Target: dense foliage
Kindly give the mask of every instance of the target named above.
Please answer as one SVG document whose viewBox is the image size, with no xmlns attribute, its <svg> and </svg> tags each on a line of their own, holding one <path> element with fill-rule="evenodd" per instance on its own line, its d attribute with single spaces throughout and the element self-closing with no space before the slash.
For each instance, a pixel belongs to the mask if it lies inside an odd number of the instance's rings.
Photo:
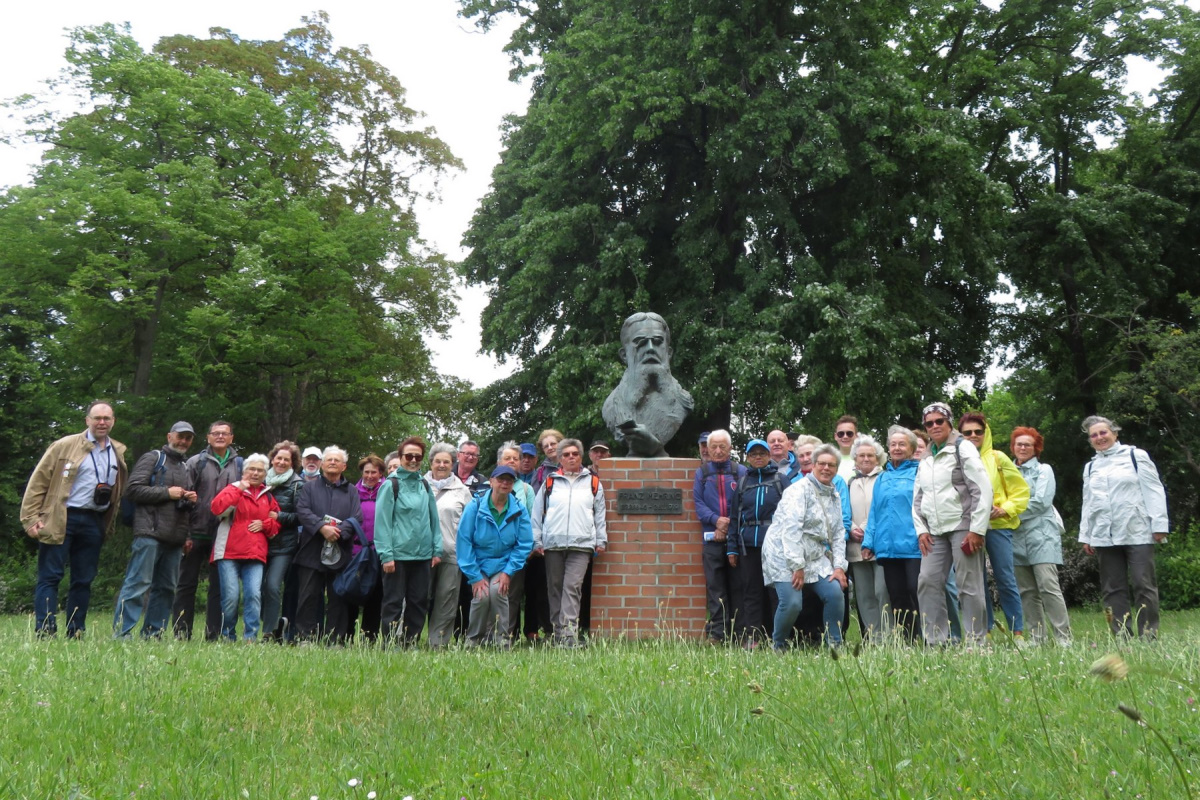
<svg viewBox="0 0 1200 800">
<path fill-rule="evenodd" d="M 261 449 L 283 438 L 341 444 L 355 453 L 394 447 L 398 433 L 449 428 L 463 385 L 434 371 L 425 338 L 446 332 L 454 302 L 452 265 L 421 241 L 413 208 L 416 174 L 436 175 L 460 164 L 431 130 L 419 128 L 399 82 L 363 48 L 336 48 L 321 14 L 276 41 L 246 41 L 220 28 L 207 39 L 171 36 L 146 53 L 126 30 L 109 25 L 74 30 L 66 54 L 68 67 L 44 97 L 24 97 L 14 103 L 27 120 L 26 138 L 48 145 L 29 185 L 0 191 L 0 442 L 8 456 L 0 468 L 0 523 L 9 534 L 2 559 L 25 561 L 16 511 L 26 478 L 49 439 L 82 429 L 82 406 L 95 397 L 113 398 L 118 420 L 114 435 L 138 454 L 160 443 L 170 422 L 183 417 L 199 428 L 218 417 L 233 422 L 239 447 Z M 69 96 L 79 101 L 70 112 L 54 111 Z"/>
<path fill-rule="evenodd" d="M 599 406 L 620 371 L 614 358 L 620 321 L 633 310 L 656 309 L 673 325 L 676 373 L 696 396 L 697 414 L 673 446 L 686 453 L 696 430 L 727 424 L 746 434 L 789 424 L 826 436 L 836 416 L 850 411 L 876 431 L 895 421 L 913 423 L 923 402 L 963 385 L 971 407 L 992 407 L 985 375 L 994 363 L 1009 369 L 1000 443 L 1014 424 L 1036 425 L 1048 435 L 1047 459 L 1058 466 L 1066 509 L 1078 509 L 1080 465 L 1090 454 L 1077 426 L 1084 415 L 1102 410 L 1127 423 L 1125 439 L 1151 450 L 1170 484 L 1173 510 L 1185 529 L 1196 507 L 1196 315 L 1199 175 L 1200 25 L 1188 6 L 1166 0 L 975 3 L 873 1 L 798 4 L 776 0 L 622 3 L 609 0 L 462 0 L 463 13 L 485 27 L 507 13 L 521 20 L 509 44 L 517 75 L 532 75 L 533 95 L 527 112 L 510 120 L 502 162 L 469 230 L 465 275 L 492 292 L 484 323 L 483 348 L 516 364 L 511 376 L 482 392 L 475 406 L 499 430 L 533 430 L 549 419 L 575 431 L 600 430 Z M 1130 60 L 1162 64 L 1165 80 L 1150 98 L 1132 97 L 1125 88 Z"/>
</svg>

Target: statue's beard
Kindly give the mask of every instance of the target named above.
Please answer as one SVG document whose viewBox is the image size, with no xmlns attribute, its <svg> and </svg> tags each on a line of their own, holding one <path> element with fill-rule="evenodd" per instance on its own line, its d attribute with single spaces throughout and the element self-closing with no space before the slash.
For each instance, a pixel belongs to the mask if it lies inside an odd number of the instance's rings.
<svg viewBox="0 0 1200 800">
<path fill-rule="evenodd" d="M 664 378 L 670 375 L 669 367 L 659 364 L 647 364 L 637 366 L 635 389 L 638 397 L 661 391 L 665 382 Z"/>
</svg>

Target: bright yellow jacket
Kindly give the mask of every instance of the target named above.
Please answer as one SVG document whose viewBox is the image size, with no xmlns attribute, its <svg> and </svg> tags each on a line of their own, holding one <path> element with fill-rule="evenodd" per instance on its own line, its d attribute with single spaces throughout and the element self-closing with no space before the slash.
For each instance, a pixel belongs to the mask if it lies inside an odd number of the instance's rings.
<svg viewBox="0 0 1200 800">
<path fill-rule="evenodd" d="M 1030 489 L 1017 467 L 1008 456 L 992 448 L 992 435 L 990 425 L 986 425 L 980 452 L 981 457 L 987 471 L 993 490 L 993 505 L 1003 508 L 1006 515 L 990 520 L 989 529 L 1017 529 L 1020 524 L 1019 515 L 1027 509 L 1030 499 Z"/>
</svg>

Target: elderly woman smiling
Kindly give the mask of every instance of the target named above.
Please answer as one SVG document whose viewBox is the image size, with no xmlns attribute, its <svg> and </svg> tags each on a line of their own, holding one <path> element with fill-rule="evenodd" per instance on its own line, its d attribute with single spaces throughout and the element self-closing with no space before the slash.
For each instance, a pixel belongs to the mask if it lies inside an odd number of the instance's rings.
<svg viewBox="0 0 1200 800">
<path fill-rule="evenodd" d="M 1155 572 L 1154 545 L 1165 541 L 1169 528 L 1166 494 L 1155 466 L 1146 451 L 1118 442 L 1120 427 L 1103 416 L 1088 416 L 1082 425 L 1096 454 L 1084 469 L 1082 506 L 1079 539 L 1087 552 L 1098 556 L 1103 600 L 1112 617 L 1113 635 L 1132 633 L 1132 621 L 1136 617 L 1138 635 L 1154 639 L 1159 626 L 1159 597 Z M 1130 583 L 1135 606 L 1130 605 Z"/>
<path fill-rule="evenodd" d="M 454 632 L 456 611 L 458 607 L 461 580 L 456 551 L 456 539 L 461 517 L 472 496 L 472 492 L 453 471 L 454 445 L 443 442 L 432 445 L 430 452 L 430 470 L 425 474 L 425 479 L 433 491 L 439 519 L 442 542 L 442 560 L 432 569 L 433 588 L 428 637 L 429 646 L 436 649 L 447 646 Z"/>
<path fill-rule="evenodd" d="M 822 444 L 813 450 L 813 472 L 793 484 L 784 492 L 766 536 L 762 550 L 764 582 L 774 585 L 779 601 L 774 623 L 773 636 L 775 650 L 786 650 L 793 625 L 802 608 L 803 589 L 810 584 L 823 603 L 824 634 L 828 643 L 834 647 L 841 644 L 846 578 L 845 536 L 840 498 L 833 484 L 842 458 L 836 446 Z"/>
<path fill-rule="evenodd" d="M 232 520 L 220 524 L 213 546 L 211 558 L 220 575 L 222 622 L 222 636 L 231 641 L 236 639 L 237 610 L 240 580 L 243 587 L 244 640 L 254 641 L 259 633 L 263 570 L 268 551 L 268 538 L 276 535 L 280 528 L 278 521 L 279 506 L 264 483 L 269 465 L 268 457 L 257 453 L 245 458 L 241 480 L 227 486 L 213 498 L 210 505 L 212 513 L 219 516 L 232 510 Z"/>
</svg>

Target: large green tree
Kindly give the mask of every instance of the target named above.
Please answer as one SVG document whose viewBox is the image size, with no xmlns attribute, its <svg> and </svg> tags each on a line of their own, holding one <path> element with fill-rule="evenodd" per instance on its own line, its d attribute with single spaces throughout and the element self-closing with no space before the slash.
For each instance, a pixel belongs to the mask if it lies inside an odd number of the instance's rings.
<svg viewBox="0 0 1200 800">
<path fill-rule="evenodd" d="M 402 85 L 364 48 L 335 48 L 325 15 L 317 15 L 276 41 L 247 41 L 219 28 L 207 39 L 168 37 L 149 53 L 124 29 L 109 25 L 72 31 L 63 75 L 49 86 L 51 95 L 78 99 L 77 109 L 54 112 L 34 94 L 15 101 L 28 120 L 27 138 L 47 146 L 29 186 L 0 191 L 0 409 L 9 423 L 0 434 L 9 454 L 0 506 L 6 528 L 14 531 L 19 490 L 47 440 L 81 425 L 80 407 L 95 396 L 111 397 L 117 406 L 119 438 L 133 445 L 134 455 L 159 444 L 168 424 L 182 416 L 199 426 L 219 417 L 233 421 L 242 447 L 263 448 L 282 438 L 346 445 L 353 453 L 390 448 L 403 433 L 446 429 L 456 414 L 464 386 L 438 374 L 431 364 L 427 338 L 444 333 L 453 312 L 453 266 L 421 240 L 414 210 L 418 174 L 435 176 L 460 164 L 406 103 Z"/>
<path fill-rule="evenodd" d="M 488 287 L 492 297 L 484 317 L 483 348 L 517 364 L 514 373 L 482 394 L 483 416 L 524 431 L 550 420 L 575 431 L 597 429 L 600 404 L 620 371 L 615 359 L 620 322 L 634 310 L 662 312 L 672 326 L 676 372 L 697 398 L 693 429 L 735 423 L 747 429 L 801 420 L 821 432 L 846 409 L 880 425 L 938 393 L 953 375 L 983 375 L 997 268 L 994 232 L 1010 195 L 1004 184 L 981 170 L 977 120 L 960 106 L 931 101 L 917 56 L 897 44 L 912 24 L 910 5 L 878 1 L 805 5 L 769 1 L 630 4 L 599 0 L 523 3 L 463 2 L 464 12 L 487 25 L 500 13 L 516 11 L 523 19 L 510 45 L 520 73 L 533 73 L 533 94 L 527 113 L 510 120 L 502 162 L 465 238 L 473 249 L 463 266 L 468 279 Z M 939 58 L 933 45 L 919 57 Z"/>
</svg>

